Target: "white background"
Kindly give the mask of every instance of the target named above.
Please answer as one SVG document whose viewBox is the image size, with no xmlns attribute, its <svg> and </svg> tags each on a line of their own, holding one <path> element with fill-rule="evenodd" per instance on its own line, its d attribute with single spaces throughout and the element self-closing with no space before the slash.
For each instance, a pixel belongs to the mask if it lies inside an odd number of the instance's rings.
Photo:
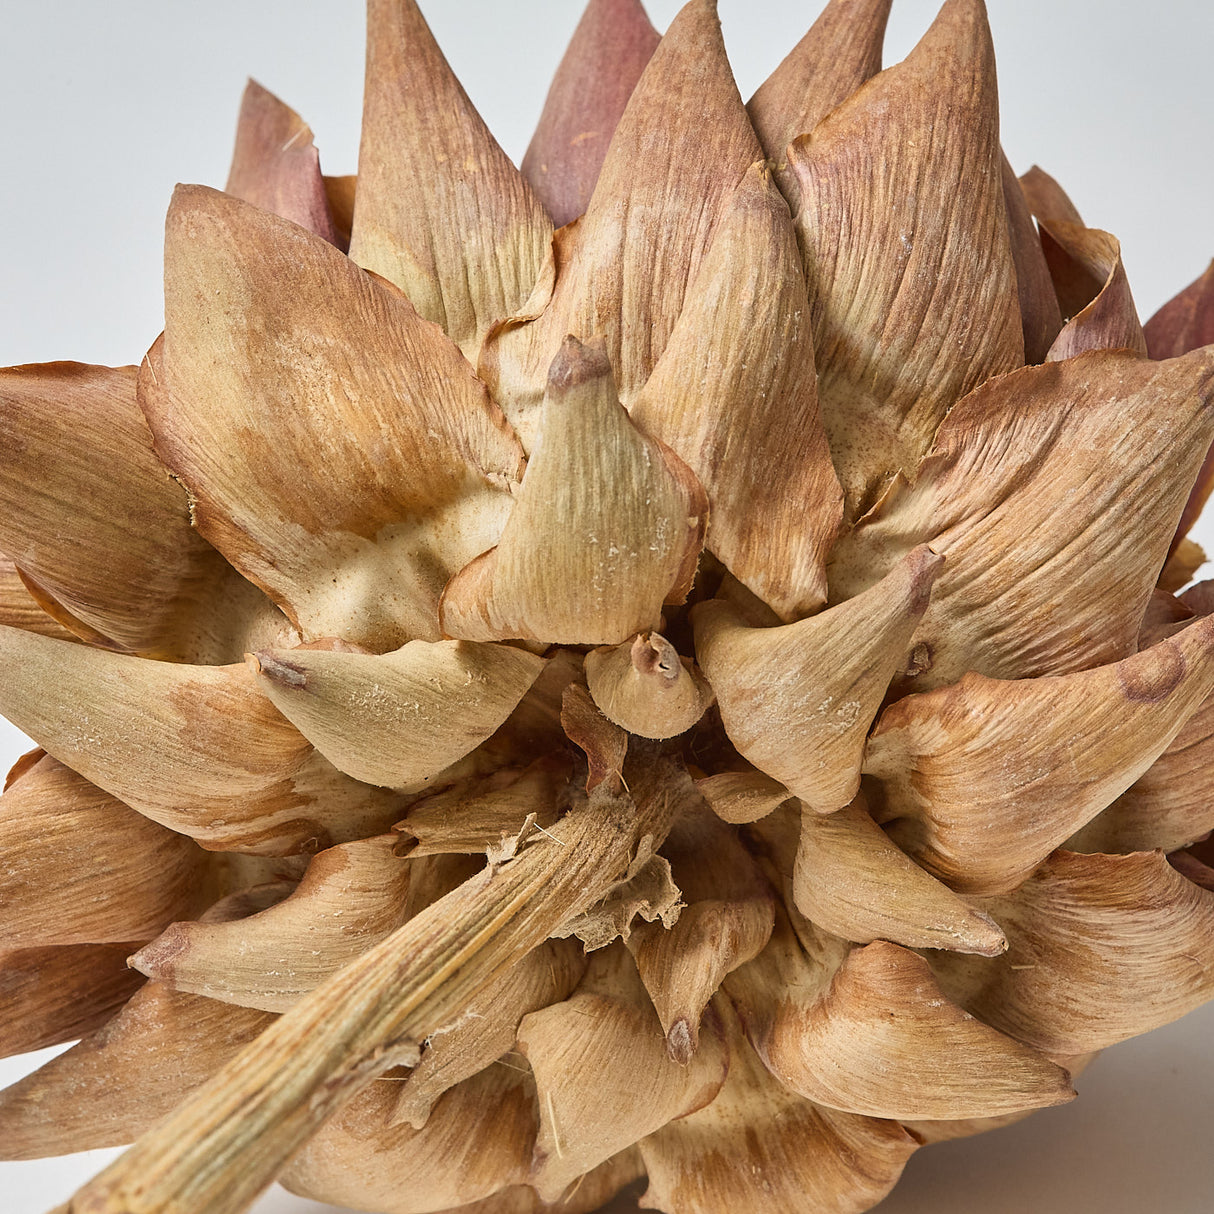
<svg viewBox="0 0 1214 1214">
<path fill-rule="evenodd" d="M 39 4 L 3 0 L 0 46 L 0 283 L 0 365 L 63 358 L 114 364 L 137 361 L 161 327 L 159 285 L 163 211 L 177 180 L 223 186 L 240 91 L 249 74 L 283 97 L 313 126 L 327 173 L 355 172 L 361 97 L 363 17 L 359 0 L 209 0 L 205 5 L 176 0 L 44 0 Z M 989 0 L 1000 74 L 1004 145 L 1017 172 L 1039 163 L 1063 182 L 1088 222 L 1118 234 L 1143 319 L 1204 269 L 1214 250 L 1214 90 L 1208 57 L 1214 42 L 1214 8 L 1204 0 L 1133 3 L 1122 0 Z M 917 1155 L 881 1214 L 1055 1214 L 1208 1214 L 1214 1169 L 1209 1156 L 1214 1119 L 1214 1011 L 1212 1006 L 1163 1031 L 1112 1050 L 1080 1082 L 1080 1101 L 991 1136 L 929 1149 Z M 521 157 L 553 71 L 582 6 L 575 0 L 422 0 L 424 8 L 457 73 L 509 153 Z M 821 0 L 720 0 L 726 40 L 745 97 L 813 21 Z M 0 1204 L 8 1214 L 35 1214 L 62 1200 L 111 1153 L 29 1164 L 0 1164 Z M 902 58 L 935 13 L 932 0 L 895 0 L 885 62 Z M 257 1209 L 284 1213 L 327 1209 L 276 1191 Z M 663 29 L 678 7 L 672 0 L 649 0 L 654 23 Z M 0 767 L 23 747 L 0 721 Z M 0 1077 L 15 1077 L 28 1059 L 0 1063 Z"/>
</svg>

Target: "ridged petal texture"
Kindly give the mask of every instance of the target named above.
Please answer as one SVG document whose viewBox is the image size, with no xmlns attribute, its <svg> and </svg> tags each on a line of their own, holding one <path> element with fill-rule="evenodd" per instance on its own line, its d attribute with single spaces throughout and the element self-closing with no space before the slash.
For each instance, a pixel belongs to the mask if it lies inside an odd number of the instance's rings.
<svg viewBox="0 0 1214 1214">
<path fill-rule="evenodd" d="M 179 186 L 166 221 L 165 329 L 135 366 L 48 363 L 0 370 L 0 710 L 35 740 L 0 795 L 0 1055 L 76 1042 L 0 1095 L 0 1158 L 135 1144 L 56 1214 L 240 1214 L 274 1178 L 307 1198 L 390 1214 L 591 1214 L 622 1189 L 663 1214 L 860 1213 L 882 1200 L 917 1147 L 995 1127 L 1075 1098 L 1073 1079 L 1103 1048 L 1178 1017 L 1214 995 L 1214 582 L 1186 587 L 1205 557 L 1186 534 L 1214 486 L 1214 269 L 1140 325 L 1116 239 L 1085 224 L 1057 181 L 1035 167 L 1019 178 L 1000 146 L 994 61 L 983 0 L 948 0 L 906 61 L 881 69 L 889 0 L 830 0 L 811 29 L 744 106 L 712 0 L 690 0 L 660 37 L 637 0 L 589 0 L 517 169 L 456 80 L 414 0 L 371 0 L 359 174 L 327 177 L 305 118 L 252 80 L 243 94 L 227 191 Z"/>
</svg>

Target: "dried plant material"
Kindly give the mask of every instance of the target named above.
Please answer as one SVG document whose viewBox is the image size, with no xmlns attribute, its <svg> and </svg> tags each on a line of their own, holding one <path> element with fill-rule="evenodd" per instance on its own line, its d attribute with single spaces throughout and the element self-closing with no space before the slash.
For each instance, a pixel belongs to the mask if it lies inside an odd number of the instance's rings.
<svg viewBox="0 0 1214 1214">
<path fill-rule="evenodd" d="M 203 551 L 174 629 L 180 659 L 210 666 L 239 662 L 247 651 L 266 646 L 299 644 L 301 637 L 281 610 L 262 590 L 237 572 L 211 545 L 202 543 Z M 137 403 L 145 418 L 159 415 L 171 408 L 164 354 L 164 333 L 160 334 L 145 354 L 138 371 L 136 389 Z M 193 502 L 190 498 L 190 542 L 198 543 L 193 524 Z"/>
<path fill-rule="evenodd" d="M 273 1016 L 171 990 L 158 983 L 149 983 L 133 995 L 112 1021 L 0 1093 L 0 1158 L 28 1159 L 130 1143 L 146 1131 L 273 1021 Z"/>
<path fill-rule="evenodd" d="M 360 177 L 325 178 L 303 120 L 256 84 L 246 92 L 229 194 L 183 186 L 167 220 L 166 329 L 135 371 L 56 364 L 0 372 L 0 706 L 47 745 L 17 761 L 0 804 L 0 1051 L 91 1035 L 0 1100 L 0 1146 L 31 1154 L 142 1136 L 56 1214 L 240 1214 L 280 1174 L 303 1195 L 396 1214 L 585 1214 L 647 1200 L 669 1214 L 857 1213 L 883 1197 L 914 1147 L 992 1128 L 1071 1097 L 1071 1075 L 1100 1047 L 1214 997 L 1214 840 L 1203 765 L 1214 696 L 1214 582 L 1179 592 L 1203 557 L 1184 533 L 1214 483 L 1214 342 L 1214 271 L 1162 311 L 1144 347 L 1115 241 L 1088 228 L 1055 181 L 1034 170 L 1020 183 L 1000 150 L 985 0 L 951 0 L 904 64 L 878 72 L 890 0 L 836 0 L 745 108 L 730 73 L 714 0 L 689 0 L 660 41 L 637 0 L 589 0 L 521 173 L 509 163 L 453 77 L 413 0 L 371 0 Z M 1049 852 L 1069 846 L 1173 848 L 1154 856 Z"/>
<path fill-rule="evenodd" d="M 1072 357 L 1086 350 L 1128 348 L 1145 355 L 1148 350 L 1122 262 L 1119 242 L 1108 233 L 1086 227 L 1057 182 L 1035 165 L 1021 180 L 1028 202 L 1041 228 L 1045 256 L 1066 323 L 1047 355 L 1053 361 Z"/>
<path fill-rule="evenodd" d="M 369 1206 L 383 1214 L 427 1214 L 485 1199 L 506 1185 L 521 1185 L 528 1180 L 538 1118 L 534 1082 L 525 1068 L 493 1064 L 444 1093 L 422 1129 L 388 1123 L 399 1082 L 389 1075 L 365 1088 L 295 1155 L 280 1178 L 286 1188 L 317 1200 L 346 1207 Z"/>
<path fill-rule="evenodd" d="M 698 661 L 717 696 L 722 720 L 731 741 L 744 757 L 819 812 L 829 813 L 849 803 L 858 791 L 866 734 L 924 612 L 943 561 L 925 545 L 911 552 L 882 582 L 857 597 L 797 623 L 771 628 L 751 628 L 726 604 L 710 600 L 693 609 Z"/>
<path fill-rule="evenodd" d="M 496 540 L 511 504 L 507 487 L 517 479 L 523 454 L 508 426 L 454 347 L 395 291 L 375 281 L 326 242 L 285 221 L 205 187 L 189 186 L 177 190 L 167 220 L 165 369 L 170 387 L 167 406 L 148 411 L 158 453 L 191 490 L 195 524 L 232 564 L 280 603 L 308 640 L 333 635 L 381 652 L 415 638 L 438 640 L 436 606 L 445 579 Z M 325 451 L 325 475 L 314 480 L 297 476 L 319 450 Z"/>
<path fill-rule="evenodd" d="M 458 1214 L 615 1214 L 617 1204 L 624 1203 L 620 1208 L 627 1212 L 627 1201 L 638 1192 L 637 1177 L 643 1177 L 644 1171 L 639 1153 L 634 1146 L 612 1158 L 590 1172 L 578 1177 L 555 1202 L 544 1201 L 530 1185 L 509 1187 L 482 1201 L 459 1208 Z"/>
<path fill-rule="evenodd" d="M 907 662 L 908 687 L 918 690 L 954 682 L 969 670 L 1004 680 L 1067 672 L 1115 662 L 1135 652 L 1138 630 L 1191 483 L 1214 435 L 1214 409 L 1210 408 L 1214 355 L 1206 351 L 1158 364 L 1120 352 L 1096 351 L 1059 363 L 1027 368 L 985 384 L 955 407 L 938 432 L 935 447 L 912 483 L 899 480 L 867 519 L 838 544 L 831 567 L 832 593 L 846 599 L 913 546 L 927 541 L 946 558 Z"/>
<path fill-rule="evenodd" d="M 753 165 L 729 199 L 667 345 L 630 411 L 635 423 L 673 449 L 695 473 L 708 498 L 710 519 L 706 544 L 730 572 L 788 622 L 818 610 L 826 600 L 825 560 L 842 518 L 842 496 L 822 426 L 804 277 L 788 210 L 763 163 Z"/>
<path fill-rule="evenodd" d="M 1193 619 L 1196 613 L 1172 593 L 1158 586 L 1148 603 L 1139 631 L 1138 647 L 1140 651 L 1174 635 Z"/>
<path fill-rule="evenodd" d="M 348 252 L 350 241 L 358 177 L 351 175 L 343 176 L 324 176 L 323 182 L 335 233 L 335 243 L 342 252 Z"/>
<path fill-rule="evenodd" d="M 1068 849 L 1079 852 L 1123 853 L 1159 849 L 1169 853 L 1195 842 L 1214 829 L 1214 698 L 1207 697 L 1155 762 L 1118 798 L 1065 842 Z"/>
<path fill-rule="evenodd" d="M 612 372 L 600 341 L 585 345 L 570 336 L 551 365 L 541 424 L 542 443 L 534 450 L 518 498 L 497 547 L 477 558 L 447 585 L 441 604 L 442 627 L 448 635 L 483 641 L 519 638 L 570 644 L 612 645 L 658 624 L 664 602 L 681 603 L 689 592 L 707 521 L 707 504 L 696 478 L 681 460 L 635 426 L 618 402 Z"/>
<path fill-rule="evenodd" d="M 227 193 L 291 221 L 334 244 L 338 243 L 311 129 L 296 112 L 251 78 L 242 97 L 233 156 L 225 189 Z"/>
<path fill-rule="evenodd" d="M 6 949 L 147 940 L 173 920 L 195 914 L 203 905 L 209 855 L 189 839 L 169 831 L 123 804 L 45 754 L 0 797 L 0 904 L 6 908 L 4 939 Z"/>
<path fill-rule="evenodd" d="M 774 894 L 759 868 L 740 843 L 735 832 L 707 811 L 685 816 L 675 824 L 662 849 L 669 861 L 671 874 L 685 902 L 675 922 L 639 923 L 625 939 L 665 1032 L 667 1052 L 674 1061 L 687 1065 L 698 1047 L 701 1016 L 725 976 L 760 952 L 769 938 L 773 926 Z"/>
<path fill-rule="evenodd" d="M 387 1120 L 390 1125 L 406 1123 L 421 1130 L 435 1103 L 444 1092 L 489 1066 L 513 1048 L 520 1020 L 527 1014 L 569 998 L 585 970 L 585 954 L 575 939 L 549 940 L 526 955 L 518 964 L 493 981 L 455 1022 L 434 1032 L 424 1042 L 420 1060 L 400 1085 Z"/>
<path fill-rule="evenodd" d="M 4 781 L 3 791 L 7 792 L 10 787 L 35 767 L 46 753 L 39 747 L 20 755 L 8 771 Z"/>
<path fill-rule="evenodd" d="M 1066 1072 L 1023 1044 L 972 1017 L 946 998 L 923 957 L 884 940 L 856 948 L 820 933 L 804 921 L 795 935 L 786 916 L 778 912 L 773 937 L 762 955 L 727 979 L 726 989 L 738 1009 L 749 1038 L 765 1064 L 784 1085 L 809 1100 L 846 1112 L 899 1119 L 950 1119 L 994 1115 L 1064 1103 L 1075 1096 Z"/>
<path fill-rule="evenodd" d="M 623 878 L 599 901 L 558 928 L 553 934 L 558 938 L 577 937 L 587 953 L 604 948 L 618 939 L 629 941 L 635 920 L 658 925 L 659 930 L 668 931 L 677 923 L 684 908 L 681 891 L 674 882 L 669 862 L 663 855 L 650 855 L 641 850 Z"/>
<path fill-rule="evenodd" d="M 556 236 L 550 268 L 554 277 L 529 300 L 519 323 L 502 327 L 485 345 L 478 368 L 530 451 L 537 432 L 548 369 L 566 336 L 603 338 L 621 401 L 629 408 L 665 349 L 733 190 L 762 153 L 730 72 L 714 0 L 689 0 L 672 22 L 645 69 L 615 131 L 585 216 Z"/>
<path fill-rule="evenodd" d="M 400 798 L 354 781 L 327 763 L 258 691 L 244 665 L 220 667 L 190 666 L 151 661 L 62 642 L 13 629 L 0 628 L 0 658 L 9 673 L 0 684 L 0 710 L 62 763 L 149 818 L 211 847 L 275 854 L 317 850 L 328 843 L 382 831 L 400 816 Z"/>
<path fill-rule="evenodd" d="M 7 1057 L 70 1041 L 99 1028 L 115 1015 L 145 980 L 126 967 L 130 946 L 85 944 L 0 951 L 0 990 L 5 995 L 0 1005 L 0 1057 Z"/>
<path fill-rule="evenodd" d="M 530 294 L 549 249 L 553 226 L 530 187 L 496 142 L 451 71 L 414 0 L 371 0 L 368 10 L 367 65 L 356 206 L 349 255 L 358 264 L 399 286 L 422 317 L 437 324 L 475 362 L 480 342 L 491 325 L 516 313 Z"/>
<path fill-rule="evenodd" d="M 829 0 L 814 25 L 758 89 L 746 107 L 768 161 L 774 165 L 775 179 L 794 212 L 799 202 L 796 176 L 789 171 L 785 150 L 798 136 L 814 130 L 821 121 L 881 70 L 883 42 L 892 0 Z"/>
<path fill-rule="evenodd" d="M 1001 923 L 1009 939 L 1009 952 L 992 961 L 939 953 L 932 962 L 943 989 L 972 1013 L 1039 1050 L 1054 1054 L 1079 1054 L 1103 1048 L 1177 1019 L 1214 995 L 1214 896 L 1176 873 L 1161 853 L 1140 853 L 1124 856 L 1084 855 L 1057 851 L 1013 894 L 987 902 L 986 908 Z"/>
<path fill-rule="evenodd" d="M 539 1094 L 540 1124 L 533 1183 L 545 1200 L 554 1200 L 568 1184 L 615 1153 L 639 1141 L 671 1119 L 684 1116 L 713 1101 L 728 1072 L 729 1056 L 718 1021 L 705 1022 L 698 1050 L 686 1067 L 669 1058 L 662 1029 L 633 963 L 621 944 L 593 955 L 586 976 L 571 999 L 526 1016 L 519 1027 L 518 1045 L 534 1072 Z"/>
<path fill-rule="evenodd" d="M 601 170 L 612 137 L 636 85 L 660 40 L 639 0 L 590 0 L 552 81 L 539 122 L 519 168 L 559 228 L 585 212 Z"/>
<path fill-rule="evenodd" d="M 1004 154 L 1002 158 L 1002 180 L 1012 254 L 1015 269 L 1025 348 L 1025 362 L 1032 364 L 1044 362 L 1062 327 L 1062 315 L 1042 244 L 1024 189 Z"/>
<path fill-rule="evenodd" d="M 561 825 L 562 841 L 541 840 L 508 865 L 486 870 L 432 905 L 308 995 L 72 1199 L 78 1207 L 155 1209 L 174 1202 L 196 1214 L 232 1214 L 245 1208 L 317 1129 L 378 1075 L 398 1062 L 416 1062 L 417 1043 L 458 1017 L 498 976 L 543 941 L 554 927 L 602 895 L 627 867 L 644 837 L 660 842 L 687 801 L 696 802 L 692 781 L 669 762 L 652 756 L 631 778 L 632 795 L 620 796 L 601 786 L 585 807 L 570 813 Z"/>
<path fill-rule="evenodd" d="M 14 557 L 29 591 L 68 630 L 93 642 L 174 660 L 204 660 L 192 636 L 199 597 L 205 596 L 222 563 L 192 529 L 186 493 L 165 472 L 153 453 L 151 437 L 136 400 L 136 370 L 60 362 L 0 370 L 0 441 L 6 454 L 0 465 L 0 549 Z"/>
<path fill-rule="evenodd" d="M 672 644 L 657 632 L 643 632 L 617 646 L 595 650 L 586 655 L 585 664 L 588 689 L 597 706 L 607 718 L 628 732 L 650 739 L 663 739 L 681 735 L 697 723 L 714 698 L 711 689 L 690 661 L 682 659 Z"/>
<path fill-rule="evenodd" d="M 723 821 L 733 824 L 743 824 L 760 820 L 793 796 L 784 785 L 755 769 L 740 771 L 725 771 L 697 781 L 697 787 L 712 809 Z"/>
<path fill-rule="evenodd" d="M 629 745 L 629 737 L 626 732 L 603 716 L 584 687 L 572 683 L 564 692 L 560 717 L 562 726 L 569 739 L 585 753 L 588 766 L 586 791 L 590 792 L 606 780 L 613 791 L 618 793 L 623 785 L 622 773 Z"/>
<path fill-rule="evenodd" d="M 800 205 L 795 221 L 804 258 L 812 310 L 813 340 L 825 427 L 851 519 L 873 504 L 889 477 L 900 469 L 913 470 L 931 445 L 937 427 L 953 404 L 985 379 L 1023 364 L 1023 340 L 1001 177 L 994 61 L 984 7 L 980 0 L 948 0 L 931 28 L 904 62 L 881 73 L 788 149 L 789 164 L 798 181 Z"/>
<path fill-rule="evenodd" d="M 1214 261 L 1203 274 L 1161 307 L 1145 324 L 1144 331 L 1150 356 L 1153 360 L 1175 357 L 1214 342 Z"/>
<path fill-rule="evenodd" d="M 502 747 L 511 762 L 516 755 L 548 754 L 566 747 L 568 738 L 561 724 L 562 699 L 566 690 L 573 683 L 583 682 L 583 654 L 576 649 L 555 648 L 545 651 L 546 665 L 511 715 L 490 741 L 489 748 Z"/>
<path fill-rule="evenodd" d="M 712 1104 L 679 1120 L 674 1119 L 639 1144 L 650 1182 L 641 1204 L 675 1214 L 768 1214 L 772 1210 L 813 1209 L 839 1214 L 859 1214 L 884 1197 L 896 1183 L 906 1161 L 920 1143 L 895 1121 L 860 1117 L 817 1106 L 793 1094 L 766 1070 L 741 1032 L 729 1001 L 717 1000 L 714 1006 L 728 1033 L 730 1068 L 724 1087 Z M 756 1174 L 766 1178 L 762 1187 L 749 1183 Z"/>
<path fill-rule="evenodd" d="M 81 639 L 47 612 L 30 592 L 15 565 L 4 557 L 0 557 L 0 624 L 18 628 L 63 640 L 76 641 Z"/>
<path fill-rule="evenodd" d="M 1175 357 L 1214 342 L 1214 261 L 1204 274 L 1165 304 L 1143 327 L 1149 356 L 1155 360 Z M 1214 487 L 1214 448 L 1207 454 L 1180 519 L 1173 547 L 1186 536 L 1206 504 Z"/>
<path fill-rule="evenodd" d="M 539 760 L 521 773 L 503 769 L 486 779 L 457 786 L 416 803 L 394 829 L 418 842 L 408 850 L 411 858 L 443 853 L 484 854 L 508 835 L 517 835 L 529 815 L 538 829 L 553 826 L 570 803 L 571 764 L 559 756 Z"/>
<path fill-rule="evenodd" d="M 254 655 L 257 683 L 276 708 L 338 769 L 367 784 L 400 788 L 420 787 L 476 748 L 506 720 L 543 668 L 543 659 L 514 647 L 459 641 L 432 642 L 416 640 L 384 655 L 331 651 L 269 650 Z"/>
<path fill-rule="evenodd" d="M 1000 681 L 969 673 L 957 684 L 898 701 L 883 712 L 869 743 L 864 770 L 882 781 L 883 805 L 878 813 L 896 843 L 922 866 L 958 891 L 986 895 L 1007 892 L 1023 882 L 1051 852 L 1138 779 L 1162 753 L 1214 687 L 1214 615 L 1192 623 L 1172 637 L 1113 665 L 1053 678 Z"/>
<path fill-rule="evenodd" d="M 333 847 L 313 857 L 300 884 L 288 898 L 247 918 L 225 923 L 177 922 L 129 959 L 133 968 L 175 989 L 263 1011 L 284 1012 L 322 981 L 396 929 L 404 921 L 410 873 L 410 862 L 394 855 L 396 835 L 383 835 Z"/>
<path fill-rule="evenodd" d="M 1008 946 L 999 925 L 983 912 L 971 906 L 902 851 L 870 817 L 863 792 L 848 806 L 831 815 L 802 812 L 800 842 L 796 855 L 793 890 L 796 907 L 812 922 L 842 939 L 864 944 L 883 939 L 912 948 L 948 949 L 987 956 L 999 955 Z"/>
<path fill-rule="evenodd" d="M 1035 1110 L 1029 1110 L 985 1118 L 925 1121 L 907 1121 L 902 1124 L 925 1145 L 967 1137 L 1012 1125 L 1030 1116 Z M 1077 1056 L 1060 1056 L 1049 1059 L 1066 1070 L 1073 1081 L 1083 1073 L 1089 1063 L 1097 1058 L 1100 1051 Z"/>
<path fill-rule="evenodd" d="M 1173 592 L 1178 591 L 1187 585 L 1207 560 L 1206 552 L 1197 544 L 1186 536 L 1174 542 L 1174 546 L 1160 574 L 1158 586 L 1161 590 Z"/>
</svg>

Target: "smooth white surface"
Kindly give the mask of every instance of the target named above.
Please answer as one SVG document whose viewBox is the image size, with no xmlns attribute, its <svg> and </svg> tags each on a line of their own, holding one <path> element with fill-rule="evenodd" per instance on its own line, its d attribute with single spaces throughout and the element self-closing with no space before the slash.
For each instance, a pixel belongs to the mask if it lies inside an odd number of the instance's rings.
<svg viewBox="0 0 1214 1214">
<path fill-rule="evenodd" d="M 63 358 L 112 363 L 137 362 L 160 328 L 161 218 L 176 180 L 223 185 L 240 90 L 250 73 L 297 108 L 314 127 L 326 172 L 356 170 L 362 70 L 362 12 L 359 0 L 213 0 L 199 5 L 147 0 L 46 0 L 37 6 L 6 0 L 0 54 L 0 156 L 7 184 L 0 194 L 0 365 Z M 1214 102 L 1208 58 L 1214 39 L 1214 7 L 1202 0 L 1134 4 L 1118 0 L 989 0 L 1000 71 L 1004 145 L 1018 172 L 1036 162 L 1061 179 L 1089 223 L 1118 234 L 1143 319 L 1204 269 L 1214 250 L 1214 157 L 1210 152 Z M 1214 1127 L 1214 1006 L 1109 1053 L 1081 1081 L 1077 1104 L 1037 1115 L 1015 1128 L 919 1153 L 881 1214 L 1088 1214 L 1208 1214 L 1211 1204 L 1210 1132 Z M 575 0 L 423 0 L 423 6 L 456 71 L 510 154 L 522 156 L 551 74 L 582 8 Z M 740 87 L 747 96 L 817 15 L 819 0 L 721 0 L 721 14 Z M 0 1208 L 7 1214 L 36 1214 L 63 1200 L 114 1152 L 0 1166 Z M 904 55 L 936 10 L 930 0 L 896 0 L 885 61 Z M 328 1209 L 275 1190 L 256 1208 L 286 1214 Z M 22 749 L 15 732 L 0 721 L 0 767 Z M 661 29 L 679 7 L 672 0 L 651 0 L 650 12 Z M 24 1060 L 0 1061 L 0 1082 L 15 1078 Z M 1196 536 L 1214 549 L 1214 527 L 1206 523 Z"/>
</svg>

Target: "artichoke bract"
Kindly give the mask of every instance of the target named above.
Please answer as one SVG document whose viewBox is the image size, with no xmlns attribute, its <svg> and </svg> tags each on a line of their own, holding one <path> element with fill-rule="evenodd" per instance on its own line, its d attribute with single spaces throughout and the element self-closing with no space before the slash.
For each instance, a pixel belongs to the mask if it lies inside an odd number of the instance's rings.
<svg viewBox="0 0 1214 1214">
<path fill-rule="evenodd" d="M 413 0 L 370 0 L 364 125 L 357 178 L 324 177 L 308 126 L 255 82 L 244 95 L 228 188 L 178 187 L 165 226 L 165 327 L 138 366 L 28 365 L 0 371 L 0 710 L 41 747 L 17 763 L 0 803 L 0 1049 L 79 1043 L 0 1094 L 0 1153 L 14 1160 L 134 1143 L 63 1209 L 83 1214 L 236 1214 L 275 1178 L 308 1197 L 382 1214 L 578 1214 L 635 1184 L 644 1206 L 674 1214 L 868 1210 L 892 1188 L 912 1151 L 1073 1099 L 1072 1077 L 1101 1049 L 1179 1017 L 1213 995 L 1214 582 L 1189 585 L 1204 556 L 1186 534 L 1214 483 L 1214 279 L 1209 272 L 1142 326 L 1113 236 L 1087 226 L 1055 180 L 1036 167 L 1018 179 L 1000 149 L 993 50 L 982 0 L 949 0 L 906 61 L 880 69 L 889 0 L 835 0 L 747 105 L 733 82 L 712 0 L 691 0 L 660 39 L 636 0 L 590 0 L 520 169 L 505 156 L 449 69 Z"/>
</svg>

